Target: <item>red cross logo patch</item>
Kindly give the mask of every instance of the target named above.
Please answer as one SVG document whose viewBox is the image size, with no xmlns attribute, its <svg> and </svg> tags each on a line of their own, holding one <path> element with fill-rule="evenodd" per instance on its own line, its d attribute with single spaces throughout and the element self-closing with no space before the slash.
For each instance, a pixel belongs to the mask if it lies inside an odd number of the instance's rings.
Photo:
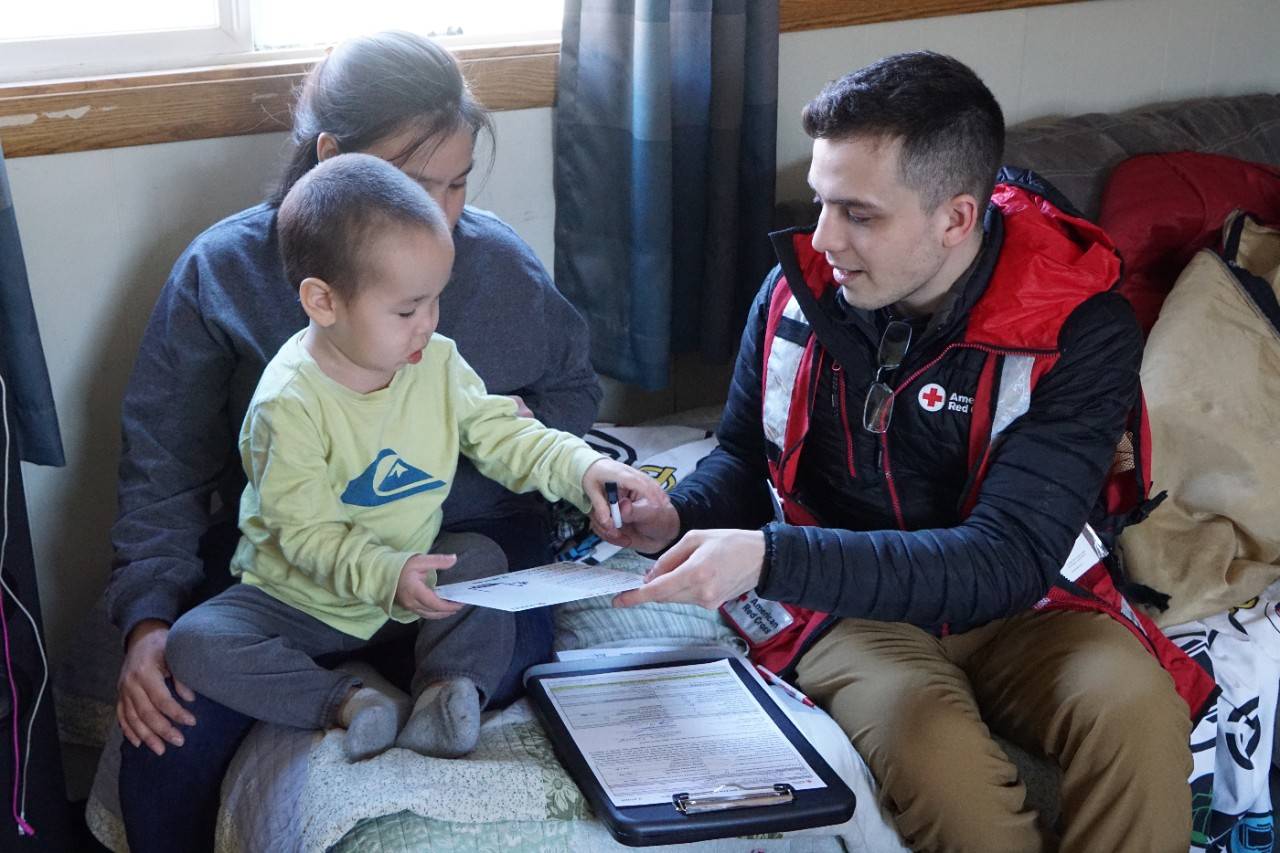
<svg viewBox="0 0 1280 853">
<path fill-rule="evenodd" d="M 946 391 L 939 385 L 935 383 L 930 383 L 922 388 L 918 395 L 918 402 L 923 409 L 929 412 L 935 412 L 941 409 L 946 401 Z"/>
</svg>

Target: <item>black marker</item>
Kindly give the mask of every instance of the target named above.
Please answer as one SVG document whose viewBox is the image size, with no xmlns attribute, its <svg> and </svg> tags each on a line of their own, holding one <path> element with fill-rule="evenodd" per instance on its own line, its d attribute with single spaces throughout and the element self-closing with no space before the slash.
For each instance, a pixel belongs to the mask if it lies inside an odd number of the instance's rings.
<svg viewBox="0 0 1280 853">
<path fill-rule="evenodd" d="M 615 528 L 621 529 L 623 525 L 619 504 L 618 487 L 617 483 L 612 481 L 605 481 L 604 486 L 607 500 L 609 504 L 611 516 Z"/>
</svg>

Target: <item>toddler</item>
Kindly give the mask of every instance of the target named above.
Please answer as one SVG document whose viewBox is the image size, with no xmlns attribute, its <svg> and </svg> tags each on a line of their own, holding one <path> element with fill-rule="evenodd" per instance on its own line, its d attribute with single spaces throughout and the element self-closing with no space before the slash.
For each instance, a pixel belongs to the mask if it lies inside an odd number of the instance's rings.
<svg viewBox="0 0 1280 853">
<path fill-rule="evenodd" d="M 463 755 L 477 743 L 480 711 L 506 673 L 515 649 L 515 614 L 443 601 L 433 590 L 439 572 L 451 582 L 505 572 L 505 557 L 492 541 L 473 534 L 436 538 L 460 452 L 485 475 L 520 493 L 538 489 L 550 502 L 565 498 L 591 514 L 595 525 L 611 525 L 603 483 L 617 481 L 623 500 L 667 501 L 655 481 L 590 449 L 581 439 L 518 415 L 514 400 L 489 394 L 450 340 L 433 334 L 454 254 L 446 218 L 424 189 L 383 159 L 358 153 L 326 159 L 297 182 L 280 205 L 277 228 L 285 270 L 309 319 L 308 326 L 286 342 L 265 368 L 241 429 L 239 447 L 248 481 L 240 509 L 241 541 L 230 566 L 242 582 L 186 613 L 171 628 L 166 653 L 174 676 L 210 698 L 254 718 L 306 728 L 347 727 L 344 748 L 351 761 L 369 757 L 396 745 L 441 758 Z M 345 654 L 404 631 L 417 624 L 412 710 L 351 674 L 319 666 L 316 657 Z"/>
</svg>

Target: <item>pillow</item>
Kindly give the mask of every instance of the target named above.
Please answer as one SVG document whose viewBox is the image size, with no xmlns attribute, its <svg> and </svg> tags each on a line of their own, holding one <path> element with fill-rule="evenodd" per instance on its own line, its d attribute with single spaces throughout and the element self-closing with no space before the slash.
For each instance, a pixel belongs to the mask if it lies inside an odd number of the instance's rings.
<svg viewBox="0 0 1280 853">
<path fill-rule="evenodd" d="M 1120 290 L 1132 303 L 1145 335 L 1150 332 L 1164 300 L 1177 278 L 1196 252 L 1215 243 L 1226 215 L 1237 208 L 1251 212 L 1263 222 L 1280 222 L 1280 169 L 1214 154 L 1180 152 L 1134 156 L 1116 166 L 1104 190 L 1099 223 L 1113 239 L 1125 266 Z"/>
</svg>

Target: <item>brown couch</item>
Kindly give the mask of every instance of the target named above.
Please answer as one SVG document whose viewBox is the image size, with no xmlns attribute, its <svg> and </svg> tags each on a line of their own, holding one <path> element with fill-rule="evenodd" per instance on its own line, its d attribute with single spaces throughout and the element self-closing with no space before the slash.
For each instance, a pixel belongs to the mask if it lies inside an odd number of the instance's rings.
<svg viewBox="0 0 1280 853">
<path fill-rule="evenodd" d="M 1114 114 L 1093 113 L 1069 117 L 1050 117 L 1021 124 L 1009 129 L 1004 160 L 1008 164 L 1033 169 L 1056 186 L 1087 217 L 1096 219 L 1105 183 L 1112 169 L 1124 159 L 1137 154 L 1195 150 L 1280 166 L 1280 93 L 1189 100 L 1152 105 Z"/>
</svg>

